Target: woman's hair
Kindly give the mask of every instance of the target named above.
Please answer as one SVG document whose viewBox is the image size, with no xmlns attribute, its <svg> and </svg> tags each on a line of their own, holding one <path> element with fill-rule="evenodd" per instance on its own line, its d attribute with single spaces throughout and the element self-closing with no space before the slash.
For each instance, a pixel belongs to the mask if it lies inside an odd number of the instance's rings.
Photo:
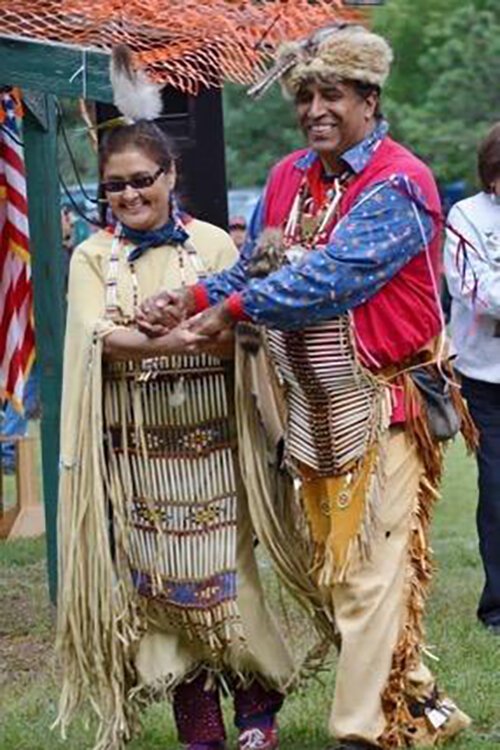
<svg viewBox="0 0 500 750">
<path fill-rule="evenodd" d="M 152 121 L 141 120 L 131 125 L 121 124 L 111 128 L 107 131 L 101 141 L 99 149 L 99 160 L 101 176 L 109 158 L 113 155 L 133 148 L 139 150 L 168 172 L 175 158 L 174 146 L 169 137 Z"/>
<path fill-rule="evenodd" d="M 478 172 L 482 187 L 485 192 L 491 192 L 491 185 L 500 175 L 500 122 L 494 125 L 480 144 L 478 150 Z"/>
</svg>

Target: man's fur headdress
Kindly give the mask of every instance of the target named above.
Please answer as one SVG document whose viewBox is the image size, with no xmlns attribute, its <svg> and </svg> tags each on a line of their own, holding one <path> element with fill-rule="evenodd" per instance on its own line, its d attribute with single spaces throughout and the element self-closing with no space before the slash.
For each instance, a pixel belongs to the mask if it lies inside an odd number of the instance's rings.
<svg viewBox="0 0 500 750">
<path fill-rule="evenodd" d="M 342 80 L 353 80 L 382 87 L 388 77 L 393 56 L 392 50 L 384 38 L 358 25 L 348 24 L 334 24 L 317 30 L 307 38 L 282 45 L 278 51 L 275 64 L 261 80 L 250 89 L 249 94 L 255 97 L 261 96 L 276 80 L 280 79 L 283 90 L 290 97 L 294 97 L 303 81 L 316 77 L 335 77 Z"/>
</svg>

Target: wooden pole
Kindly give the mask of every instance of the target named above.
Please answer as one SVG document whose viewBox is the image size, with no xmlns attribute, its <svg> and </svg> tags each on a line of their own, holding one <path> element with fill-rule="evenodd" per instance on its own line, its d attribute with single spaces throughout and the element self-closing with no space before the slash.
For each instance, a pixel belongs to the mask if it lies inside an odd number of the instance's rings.
<svg viewBox="0 0 500 750">
<path fill-rule="evenodd" d="M 25 90 L 38 91 L 76 99 L 81 97 L 89 100 L 112 101 L 113 97 L 109 77 L 109 53 L 93 50 L 85 50 L 75 45 L 58 44 L 48 41 L 44 42 L 32 39 L 16 39 L 2 35 L 0 26 L 0 84 L 18 86 Z"/>
<path fill-rule="evenodd" d="M 54 96 L 42 94 L 27 96 L 29 109 L 24 118 L 23 136 L 25 147 L 31 252 L 32 256 L 36 341 L 36 354 L 40 376 L 40 394 L 42 406 L 41 428 L 44 496 L 47 540 L 49 587 L 52 602 L 56 601 L 57 581 L 57 545 L 56 530 L 59 450 L 60 403 L 65 312 L 65 300 L 59 190 L 57 166 L 56 108 Z"/>
</svg>

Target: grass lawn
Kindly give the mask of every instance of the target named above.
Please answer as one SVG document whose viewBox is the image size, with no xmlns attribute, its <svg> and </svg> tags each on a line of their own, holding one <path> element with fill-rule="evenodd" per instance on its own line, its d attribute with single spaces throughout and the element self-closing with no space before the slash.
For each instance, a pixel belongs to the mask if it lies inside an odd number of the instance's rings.
<svg viewBox="0 0 500 750">
<path fill-rule="evenodd" d="M 439 568 L 433 589 L 428 618 L 428 642 L 430 651 L 440 657 L 432 665 L 440 682 L 474 719 L 474 728 L 449 747 L 455 750 L 494 750 L 500 748 L 500 640 L 488 635 L 475 621 L 475 607 L 482 580 L 475 533 L 475 468 L 473 460 L 465 455 L 460 443 L 449 450 L 443 498 L 437 513 L 433 542 Z M 55 717 L 57 691 L 51 665 L 52 615 L 46 594 L 43 540 L 0 544 L 0 598 L 1 602 L 0 639 L 0 750 L 51 750 L 64 747 L 68 750 L 81 750 L 92 745 L 92 735 L 86 728 L 83 720 L 74 726 L 66 743 L 48 729 Z M 325 727 L 332 693 L 333 667 L 331 673 L 320 683 L 312 682 L 305 691 L 290 698 L 281 715 L 283 750 L 322 750 L 329 744 Z M 144 732 L 130 746 L 130 750 L 172 750 L 177 747 L 169 706 L 160 705 L 150 709 L 144 717 Z"/>
</svg>

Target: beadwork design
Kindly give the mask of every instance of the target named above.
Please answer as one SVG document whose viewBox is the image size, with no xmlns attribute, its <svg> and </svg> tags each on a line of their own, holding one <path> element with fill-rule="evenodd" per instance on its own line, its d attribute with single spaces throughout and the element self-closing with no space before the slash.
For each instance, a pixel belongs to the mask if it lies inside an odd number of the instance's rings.
<svg viewBox="0 0 500 750">
<path fill-rule="evenodd" d="M 127 558 L 135 587 L 140 595 L 162 607 L 165 617 L 191 637 L 204 640 L 215 654 L 222 652 L 228 640 L 243 639 L 236 598 L 237 489 L 226 370 L 220 360 L 207 354 L 150 358 L 141 361 L 106 363 L 104 367 L 104 422 L 111 481 L 121 486 L 126 507 Z M 117 227 L 112 248 L 107 280 L 106 313 L 118 323 L 122 322 L 116 284 L 120 255 L 124 250 Z M 203 264 L 192 244 L 187 242 L 177 250 L 181 280 L 185 284 L 185 261 L 188 256 L 199 277 L 203 275 Z M 140 292 L 134 263 L 128 262 L 133 288 L 133 309 L 138 309 Z"/>
</svg>

